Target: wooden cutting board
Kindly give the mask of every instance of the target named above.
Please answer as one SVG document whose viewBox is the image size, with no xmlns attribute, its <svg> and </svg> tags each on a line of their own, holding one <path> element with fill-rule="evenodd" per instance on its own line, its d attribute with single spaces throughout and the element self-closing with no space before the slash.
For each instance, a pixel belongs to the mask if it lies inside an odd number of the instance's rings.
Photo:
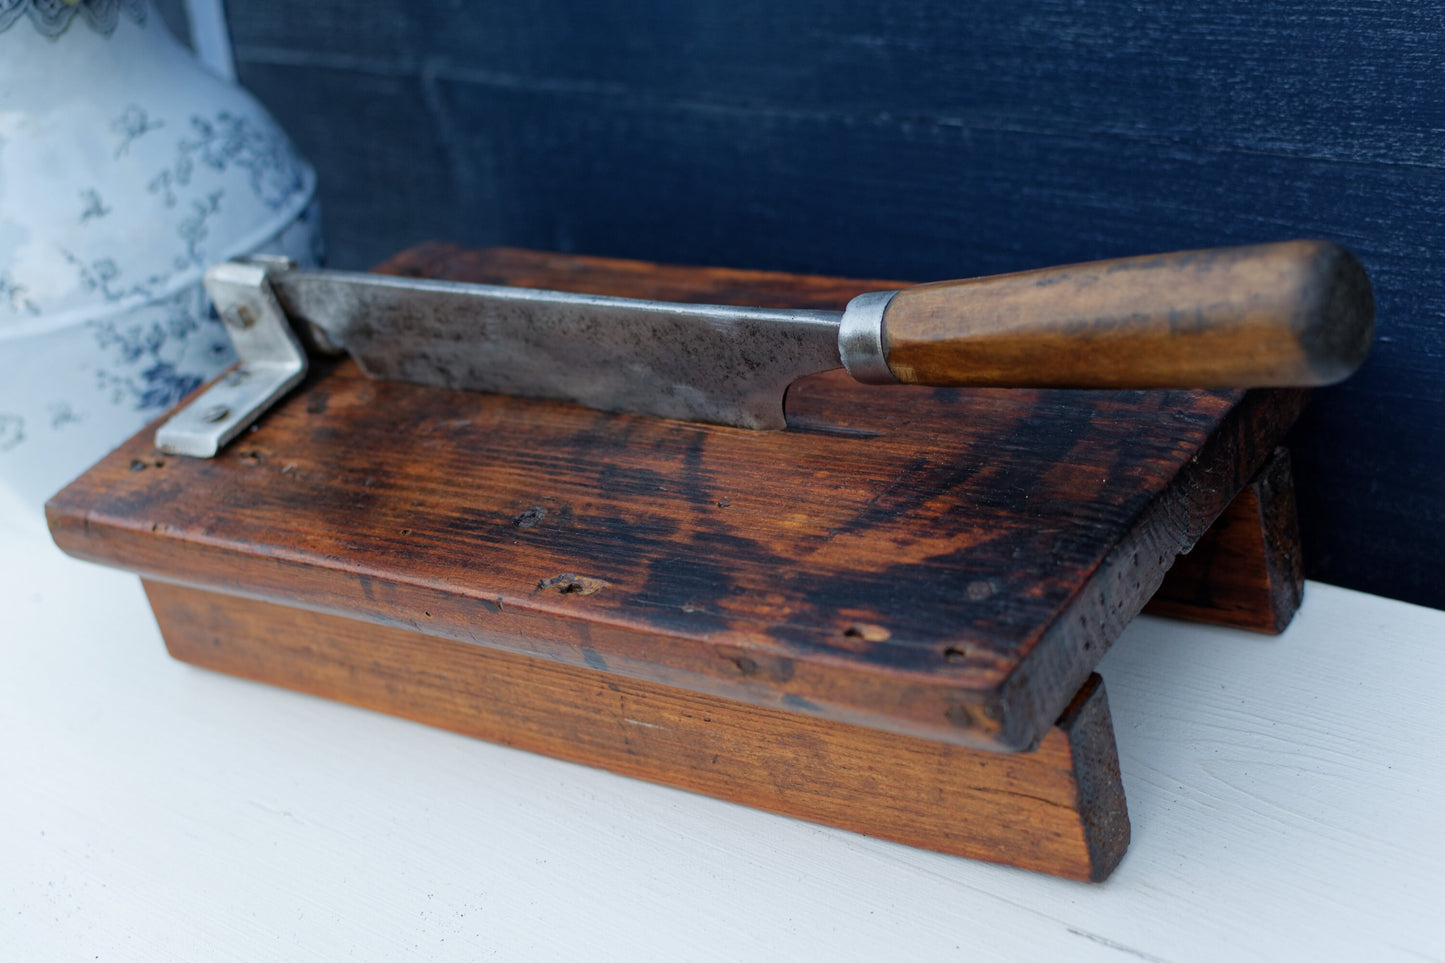
<svg viewBox="0 0 1445 963">
<path fill-rule="evenodd" d="M 161 456 L 143 431 L 54 498 L 47 509 L 55 539 L 67 552 L 144 574 L 173 651 L 185 659 L 448 725 L 424 700 L 459 669 L 457 653 L 476 652 L 489 669 L 525 684 L 527 664 L 581 670 L 568 684 L 578 693 L 609 680 L 767 717 L 762 734 L 794 720 L 940 754 L 1047 749 L 1061 723 L 1113 639 L 1154 594 L 1178 554 L 1188 550 L 1263 467 L 1304 403 L 1302 391 L 1198 392 L 975 390 L 859 386 L 837 371 L 798 381 L 787 394 L 788 430 L 770 433 L 603 412 L 557 403 L 371 381 L 350 362 L 320 363 L 305 385 L 212 461 Z M 703 302 L 839 308 L 856 293 L 897 283 L 673 267 L 497 249 L 474 252 L 430 244 L 383 265 L 394 273 Z M 1244 565 L 1250 588 L 1222 590 L 1217 568 L 1200 562 L 1169 595 L 1176 614 L 1276 626 L 1297 600 L 1298 574 L 1266 549 Z M 255 637 L 354 635 L 324 683 L 312 675 L 205 655 L 265 622 Z M 1288 482 L 1247 489 L 1234 539 L 1261 540 L 1261 502 Z M 856 821 L 704 785 L 688 787 L 868 831 Z M 1090 738 L 1108 743 L 1094 767 L 1115 765 L 1106 707 Z M 1094 877 L 1123 850 L 1111 854 L 1053 871 Z M 627 764 L 536 744 L 530 747 L 627 771 Z M 430 645 L 396 662 L 397 632 Z M 951 849 L 1012 862 L 1007 846 Z M 527 745 L 526 734 L 477 733 Z M 666 771 L 634 773 L 683 785 Z M 1074 785 L 1071 817 L 1085 809 Z M 927 831 L 904 840 L 927 846 Z"/>
</svg>

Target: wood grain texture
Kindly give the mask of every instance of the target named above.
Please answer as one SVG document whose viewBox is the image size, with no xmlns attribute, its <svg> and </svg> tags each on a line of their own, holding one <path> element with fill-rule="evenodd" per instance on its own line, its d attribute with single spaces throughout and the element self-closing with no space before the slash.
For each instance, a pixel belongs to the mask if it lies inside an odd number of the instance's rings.
<svg viewBox="0 0 1445 963">
<path fill-rule="evenodd" d="M 1445 607 L 1445 381 L 1438 377 L 1445 352 L 1445 278 L 1427 252 L 1445 249 L 1445 102 L 1439 95 L 1445 12 L 1433 4 L 1364 5 L 1356 0 L 1220 0 L 1207 6 L 1032 0 L 986 5 L 921 0 L 902 5 L 856 0 L 672 5 L 626 0 L 585 11 L 560 0 L 469 13 L 441 4 L 377 0 L 251 0 L 228 9 L 242 81 L 263 100 L 317 168 L 334 265 L 361 269 L 422 237 L 441 237 L 471 245 L 500 243 L 667 261 L 929 280 L 985 275 L 1147 252 L 1308 237 L 1330 238 L 1356 251 L 1376 282 L 1381 340 L 1358 376 L 1322 394 L 1292 444 L 1310 577 L 1426 604 Z"/>
<path fill-rule="evenodd" d="M 1093 675 L 1031 754 L 990 753 L 767 709 L 400 629 L 151 581 L 145 588 L 170 653 L 185 662 L 405 717 L 475 737 L 917 847 L 1084 880 L 1103 880 L 1116 865 L 1128 845 L 1129 827 L 1103 681 Z"/>
<path fill-rule="evenodd" d="M 1367 354 L 1373 337 L 1373 298 L 1365 271 L 1349 252 L 1327 242 L 1299 241 L 1108 260 L 997 276 L 921 284 L 901 290 L 891 299 L 883 318 L 883 342 L 889 368 L 905 384 L 1093 388 L 1316 386 L 1338 382 L 1355 371 Z"/>
<path fill-rule="evenodd" d="M 159 459 L 145 430 L 52 500 L 46 511 L 56 543 L 71 554 L 135 570 L 152 578 L 246 594 L 775 708 L 973 747 L 1016 750 L 1032 746 L 1054 722 L 1117 634 L 1150 598 L 1177 554 L 1194 544 L 1274 448 L 1303 405 L 1303 392 L 1060 392 L 866 387 L 837 372 L 802 380 L 788 392 L 788 431 L 758 432 L 598 412 L 569 405 L 372 381 L 349 364 L 319 365 L 307 386 L 271 411 L 256 429 L 212 460 Z M 836 306 L 839 284 L 801 280 L 791 297 L 802 306 Z M 554 258 L 531 255 L 530 278 L 543 275 Z"/>
<path fill-rule="evenodd" d="M 1289 625 L 1301 602 L 1305 587 L 1288 450 L 1280 448 L 1193 548 L 1178 559 L 1143 612 L 1278 634 Z"/>
</svg>

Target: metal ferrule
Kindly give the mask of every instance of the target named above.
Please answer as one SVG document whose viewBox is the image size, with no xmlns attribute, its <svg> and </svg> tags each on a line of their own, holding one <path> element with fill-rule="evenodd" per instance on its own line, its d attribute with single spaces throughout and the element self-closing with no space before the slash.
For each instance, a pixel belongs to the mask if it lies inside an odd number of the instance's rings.
<svg viewBox="0 0 1445 963">
<path fill-rule="evenodd" d="M 839 351 L 844 366 L 851 376 L 860 382 L 874 384 L 891 384 L 899 382 L 888 366 L 883 345 L 883 320 L 886 309 L 897 291 L 882 291 L 862 294 L 851 300 L 843 313 L 839 331 Z"/>
</svg>

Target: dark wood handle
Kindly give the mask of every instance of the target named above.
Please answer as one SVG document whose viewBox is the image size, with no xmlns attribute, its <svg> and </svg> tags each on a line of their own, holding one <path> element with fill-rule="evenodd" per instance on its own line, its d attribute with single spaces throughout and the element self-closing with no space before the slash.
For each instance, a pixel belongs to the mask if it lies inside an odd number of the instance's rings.
<svg viewBox="0 0 1445 963">
<path fill-rule="evenodd" d="M 942 386 L 1189 388 L 1320 385 L 1343 380 L 1363 362 L 1373 335 L 1373 300 L 1368 277 L 1356 257 L 1333 243 L 1315 241 L 1291 242 L 1120 259 L 965 280 L 924 284 L 899 291 L 885 309 L 882 340 L 888 366 L 901 382 Z"/>
</svg>

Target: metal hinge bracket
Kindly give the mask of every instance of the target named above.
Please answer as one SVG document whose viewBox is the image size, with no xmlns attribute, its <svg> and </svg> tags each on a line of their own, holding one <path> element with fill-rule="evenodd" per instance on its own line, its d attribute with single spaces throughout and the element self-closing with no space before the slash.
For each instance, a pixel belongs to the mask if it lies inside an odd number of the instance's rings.
<svg viewBox="0 0 1445 963">
<path fill-rule="evenodd" d="M 258 257 L 219 264 L 206 271 L 205 288 L 219 313 L 239 358 L 239 363 L 166 421 L 156 432 L 155 445 L 166 453 L 209 458 L 304 378 L 308 367 L 307 354 L 270 286 L 268 273 L 293 269 L 295 264 L 284 258 Z"/>
</svg>

